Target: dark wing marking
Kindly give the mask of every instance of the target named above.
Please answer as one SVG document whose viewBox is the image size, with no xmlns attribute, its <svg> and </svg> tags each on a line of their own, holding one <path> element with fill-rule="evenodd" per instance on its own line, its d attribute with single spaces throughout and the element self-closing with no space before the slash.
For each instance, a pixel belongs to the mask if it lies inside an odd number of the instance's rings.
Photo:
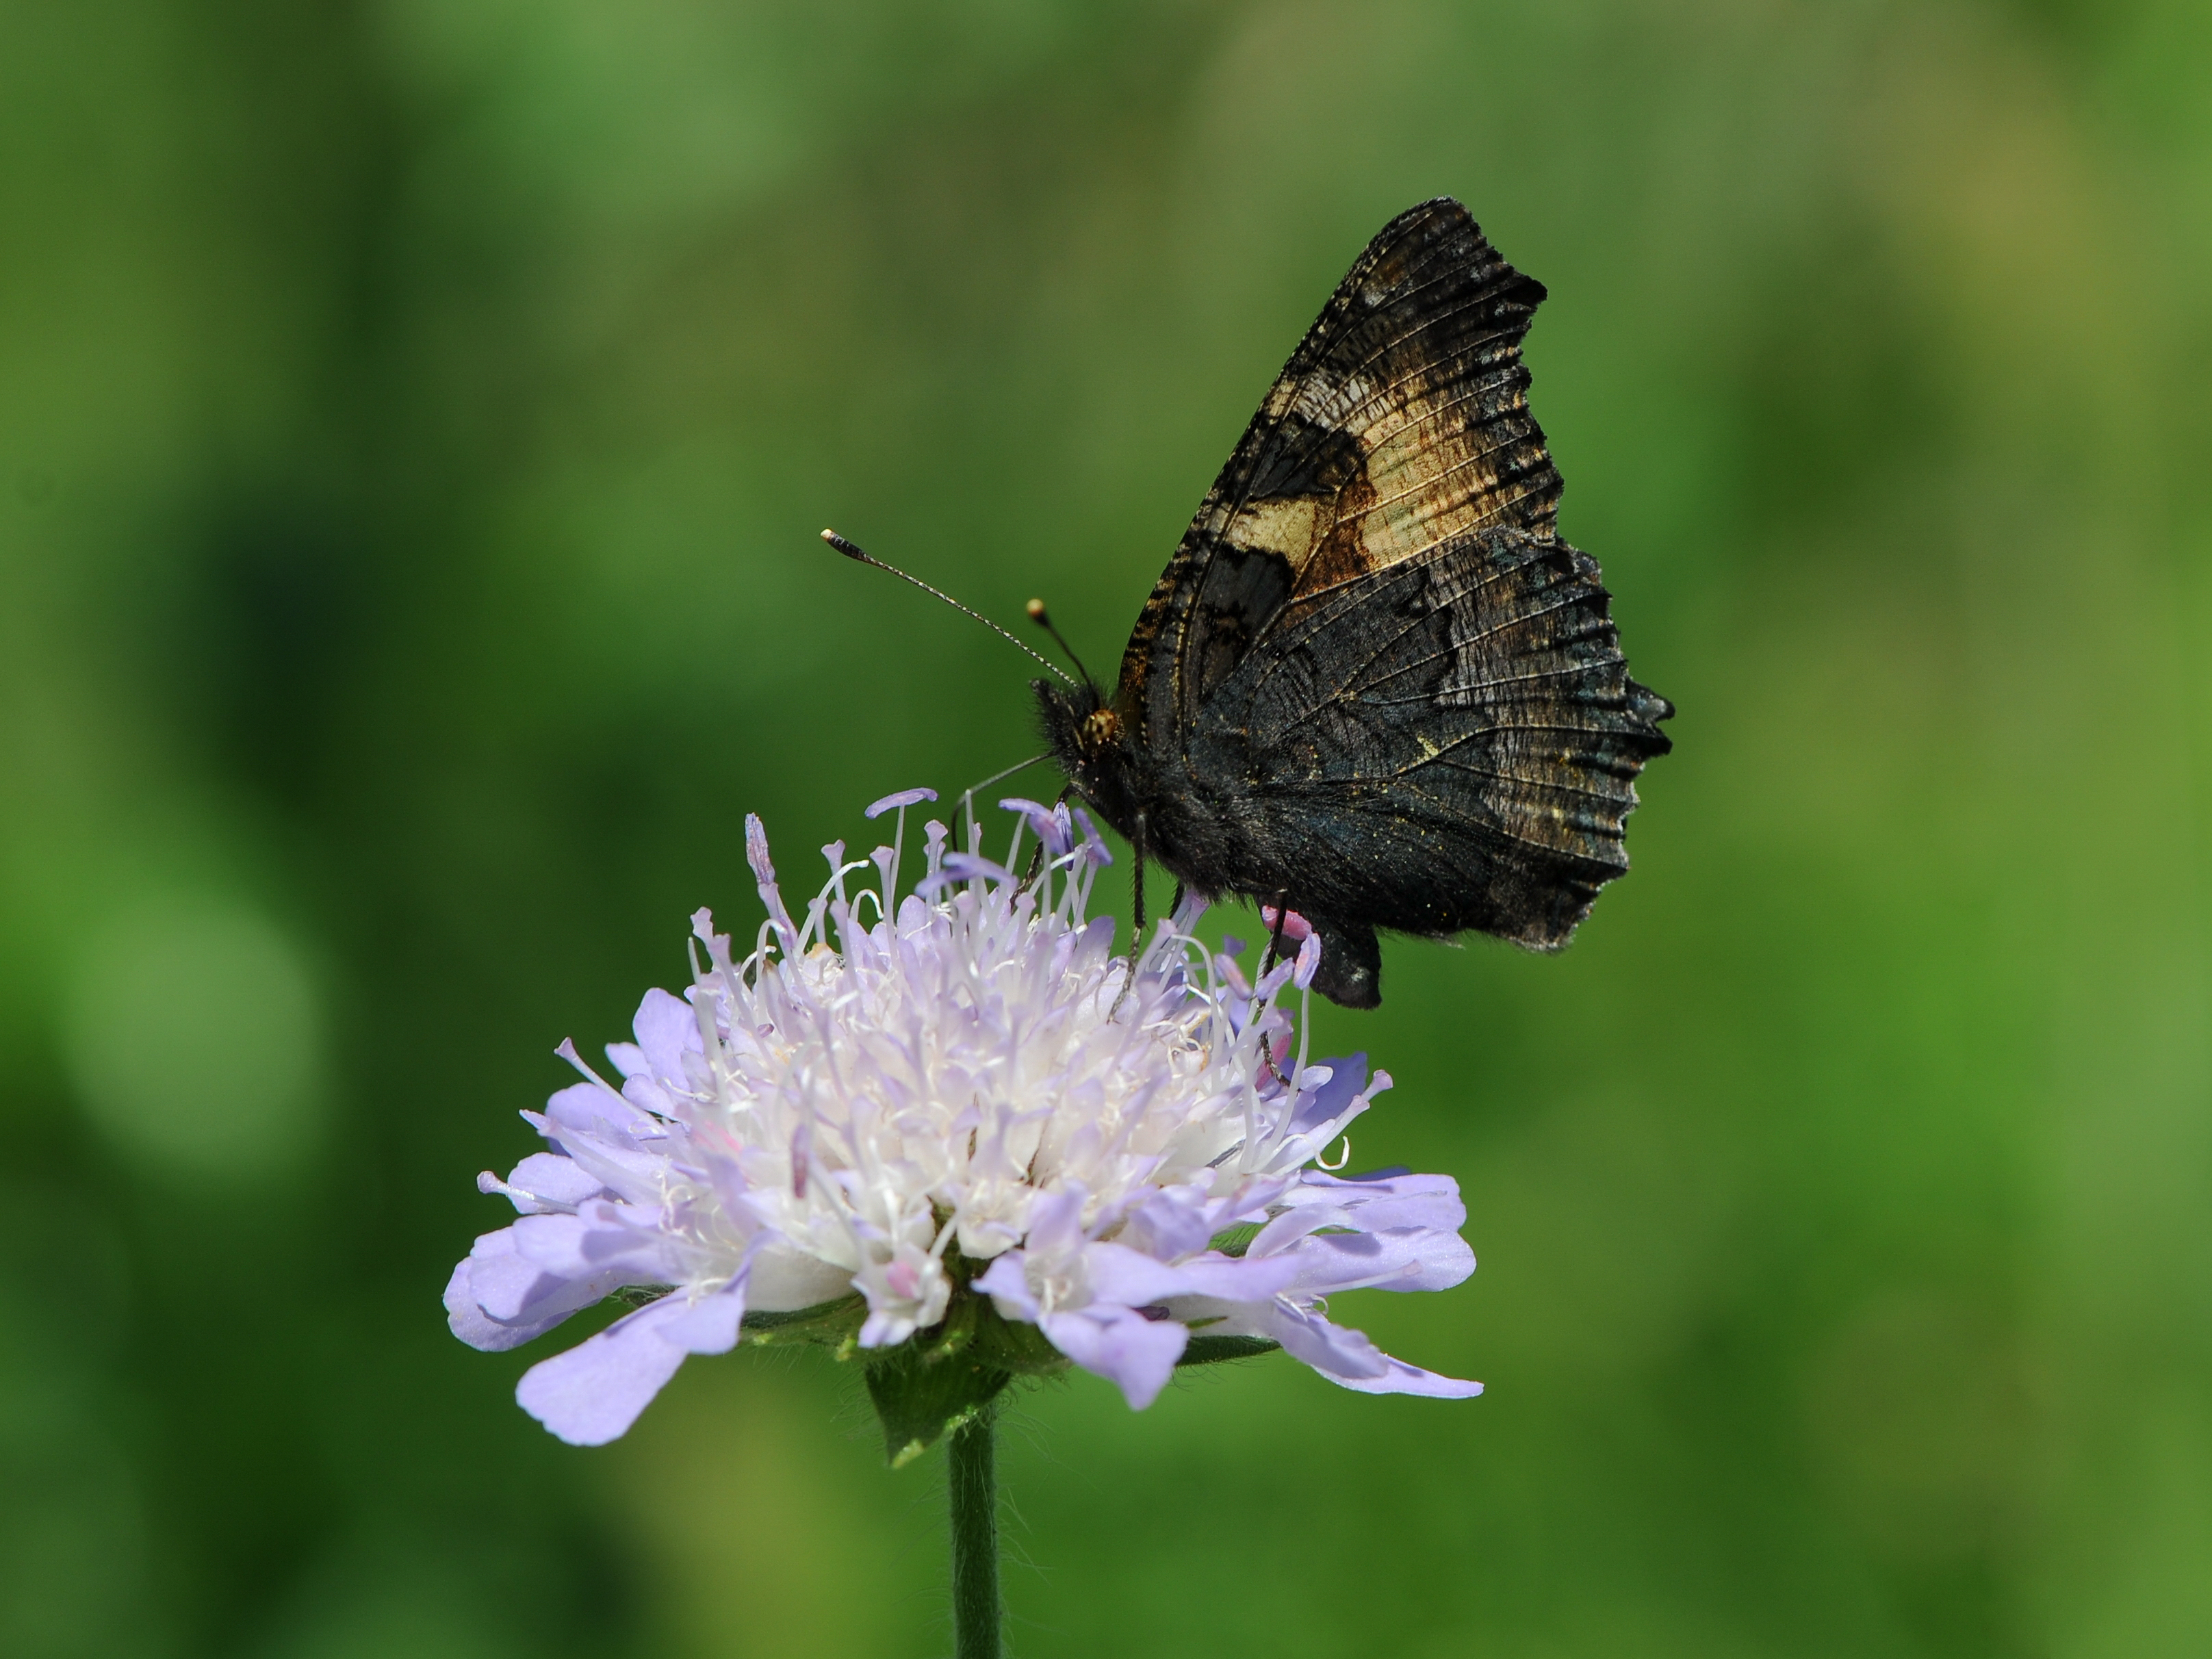
<svg viewBox="0 0 2212 1659">
<path fill-rule="evenodd" d="M 1547 535 L 1490 528 L 1298 599 L 1267 631 L 1267 649 L 1248 656 L 1209 698 L 1193 736 L 1194 771 L 1237 778 L 1239 822 L 1269 863 L 1303 872 L 1317 910 L 1428 933 L 1474 927 L 1542 948 L 1563 945 L 1601 884 L 1626 869 L 1623 821 L 1637 803 L 1633 780 L 1647 760 L 1671 747 L 1657 726 L 1672 708 L 1629 677 L 1595 561 Z"/>
</svg>

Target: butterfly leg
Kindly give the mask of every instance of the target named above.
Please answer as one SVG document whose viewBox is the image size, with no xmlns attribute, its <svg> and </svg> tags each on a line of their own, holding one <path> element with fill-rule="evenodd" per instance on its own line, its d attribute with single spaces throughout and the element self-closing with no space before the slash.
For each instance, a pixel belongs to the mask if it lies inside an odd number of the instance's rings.
<svg viewBox="0 0 2212 1659">
<path fill-rule="evenodd" d="M 1276 915 L 1267 947 L 1260 967 L 1258 978 L 1264 978 L 1281 956 L 1281 942 L 1288 912 L 1287 893 L 1277 893 L 1273 902 Z"/>
<path fill-rule="evenodd" d="M 1288 893 L 1278 893 L 1274 901 L 1275 920 L 1257 978 L 1263 980 L 1281 956 L 1281 942 L 1288 913 Z M 1286 1088 L 1290 1086 L 1290 1080 L 1276 1060 L 1271 1047 L 1262 1049 L 1267 1071 Z"/>
<path fill-rule="evenodd" d="M 1146 922 L 1144 878 L 1146 854 L 1146 821 L 1143 811 L 1136 813 L 1133 826 L 1132 846 L 1133 915 L 1132 963 L 1143 953 Z"/>
<path fill-rule="evenodd" d="M 1109 1014 L 1109 1020 L 1117 1012 L 1135 983 L 1138 965 L 1143 954 L 1146 917 L 1144 880 L 1146 840 L 1146 820 L 1141 810 L 1136 815 L 1132 826 L 1133 930 L 1127 975 Z"/>
</svg>

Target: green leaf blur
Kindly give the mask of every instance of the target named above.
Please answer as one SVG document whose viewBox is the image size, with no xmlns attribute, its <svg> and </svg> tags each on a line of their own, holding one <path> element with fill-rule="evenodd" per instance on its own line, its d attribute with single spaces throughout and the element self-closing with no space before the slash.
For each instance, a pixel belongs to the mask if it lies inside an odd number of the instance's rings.
<svg viewBox="0 0 2212 1659">
<path fill-rule="evenodd" d="M 1006 1437 L 1014 1644 L 1025 1656 L 1808 1656 L 2148 1659 L 2212 1652 L 2212 1101 L 2206 878 L 2212 770 L 2212 12 L 2190 0 L 1735 0 L 1201 4 L 1196 1 L 16 0 L 0 27 L 0 1651 L 25 1659 L 520 1659 L 931 1655 L 949 1649 L 938 1454 L 890 1474 L 856 1368 L 799 1347 L 694 1360 L 623 1443 L 590 1453 L 556 1443 L 512 1404 L 520 1370 L 609 1316 L 507 1357 L 463 1348 L 437 1307 L 450 1264 L 505 1212 L 471 1185 L 537 1144 L 515 1114 L 565 1081 L 553 1044 L 619 1039 L 644 988 L 681 982 L 690 911 L 755 925 L 740 816 L 758 809 L 794 878 L 880 793 L 919 782 L 952 791 L 1032 751 L 1025 663 L 980 628 L 822 549 L 825 523 L 1012 623 L 1031 594 L 1103 665 L 1275 369 L 1367 236 L 1409 203 L 1449 191 L 1551 293 L 1528 347 L 1573 540 L 1602 558 L 1635 672 L 1681 708 L 1630 832 L 1635 865 L 1563 958 L 1395 943 L 1379 1013 L 1322 1012 L 1319 1053 L 1364 1048 L 1399 1080 L 1353 1137 L 1357 1160 L 1456 1173 L 1481 1271 L 1451 1295 L 1339 1302 L 1393 1352 L 1490 1388 L 1474 1402 L 1362 1398 L 1276 1356 L 1189 1370 L 1144 1415 L 1095 1377 L 1015 1387 Z"/>
</svg>

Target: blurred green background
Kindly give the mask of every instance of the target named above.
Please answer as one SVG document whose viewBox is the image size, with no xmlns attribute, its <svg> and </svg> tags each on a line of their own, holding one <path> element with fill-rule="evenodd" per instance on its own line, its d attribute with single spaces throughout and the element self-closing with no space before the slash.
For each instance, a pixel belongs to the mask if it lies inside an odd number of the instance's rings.
<svg viewBox="0 0 2212 1659">
<path fill-rule="evenodd" d="M 2212 687 L 2212 14 L 2198 1 L 1547 0 L 1540 4 L 611 0 L 9 0 L 0 15 L 0 1651 L 27 1659 L 924 1656 L 949 1649 L 937 1462 L 887 1473 L 851 1375 L 805 1357 L 694 1361 L 624 1443 L 592 1453 L 557 1445 L 511 1403 L 524 1364 L 455 1343 L 437 1306 L 450 1263 L 506 1212 L 471 1183 L 536 1144 L 515 1115 L 565 1080 L 552 1045 L 619 1038 L 644 988 L 682 980 L 687 913 L 753 914 L 739 819 L 761 810 L 791 871 L 894 787 L 956 788 L 1030 751 L 1025 665 L 981 630 L 814 543 L 827 522 L 1007 618 L 1035 592 L 1103 664 L 1272 374 L 1368 235 L 1412 201 L 1449 191 L 1552 293 L 1528 347 L 1573 540 L 1602 557 L 1636 672 L 1681 706 L 1630 837 L 1637 866 L 1562 959 L 1399 943 L 1378 1014 L 1322 1016 L 1323 1049 L 1365 1047 L 1401 1083 L 1355 1138 L 1359 1160 L 1455 1172 L 1483 1269 L 1460 1292 L 1339 1308 L 1402 1355 L 1490 1384 L 1469 1404 L 1358 1397 L 1281 1361 L 1202 1372 L 1137 1417 L 1095 1378 L 1026 1395 L 1008 1445 L 1016 1650 L 1030 1656 L 2164 1656 L 2212 1652 L 2212 1060 L 2206 1038 Z"/>
</svg>

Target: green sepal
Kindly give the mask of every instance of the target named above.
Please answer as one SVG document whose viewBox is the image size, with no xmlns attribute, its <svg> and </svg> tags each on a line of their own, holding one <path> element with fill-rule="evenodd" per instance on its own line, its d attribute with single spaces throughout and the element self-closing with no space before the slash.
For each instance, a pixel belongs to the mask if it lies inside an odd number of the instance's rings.
<svg viewBox="0 0 2212 1659">
<path fill-rule="evenodd" d="M 1254 1336 L 1229 1334 L 1217 1335 L 1193 1334 L 1176 1364 L 1178 1368 L 1252 1358 L 1276 1351 L 1281 1345 L 1271 1340 Z"/>
<path fill-rule="evenodd" d="M 975 1341 L 975 1356 L 981 1360 L 1022 1375 L 1050 1376 L 1066 1370 L 1073 1363 L 1058 1350 L 1036 1323 L 1004 1319 L 988 1298 L 977 1297 Z"/>
<path fill-rule="evenodd" d="M 975 1419 L 1012 1380 L 1012 1373 L 972 1353 L 975 1332 L 977 1298 L 957 1294 L 944 1321 L 869 1361 L 865 1381 L 884 1429 L 887 1457 L 893 1468 L 905 1466 L 948 1432 Z"/>
<path fill-rule="evenodd" d="M 792 1311 L 749 1310 L 743 1318 L 741 1340 L 746 1346 L 815 1345 L 841 1347 L 850 1340 L 866 1318 L 866 1299 L 857 1293 L 832 1301 Z"/>
<path fill-rule="evenodd" d="M 1070 1364 L 1033 1325 L 1003 1319 L 989 1300 L 962 1287 L 955 1292 L 945 1320 L 878 1356 L 868 1356 L 865 1379 L 884 1431 L 887 1457 L 894 1468 L 910 1462 L 946 1434 L 978 1417 L 1017 1375 L 1048 1375 L 1066 1370 Z"/>
</svg>

